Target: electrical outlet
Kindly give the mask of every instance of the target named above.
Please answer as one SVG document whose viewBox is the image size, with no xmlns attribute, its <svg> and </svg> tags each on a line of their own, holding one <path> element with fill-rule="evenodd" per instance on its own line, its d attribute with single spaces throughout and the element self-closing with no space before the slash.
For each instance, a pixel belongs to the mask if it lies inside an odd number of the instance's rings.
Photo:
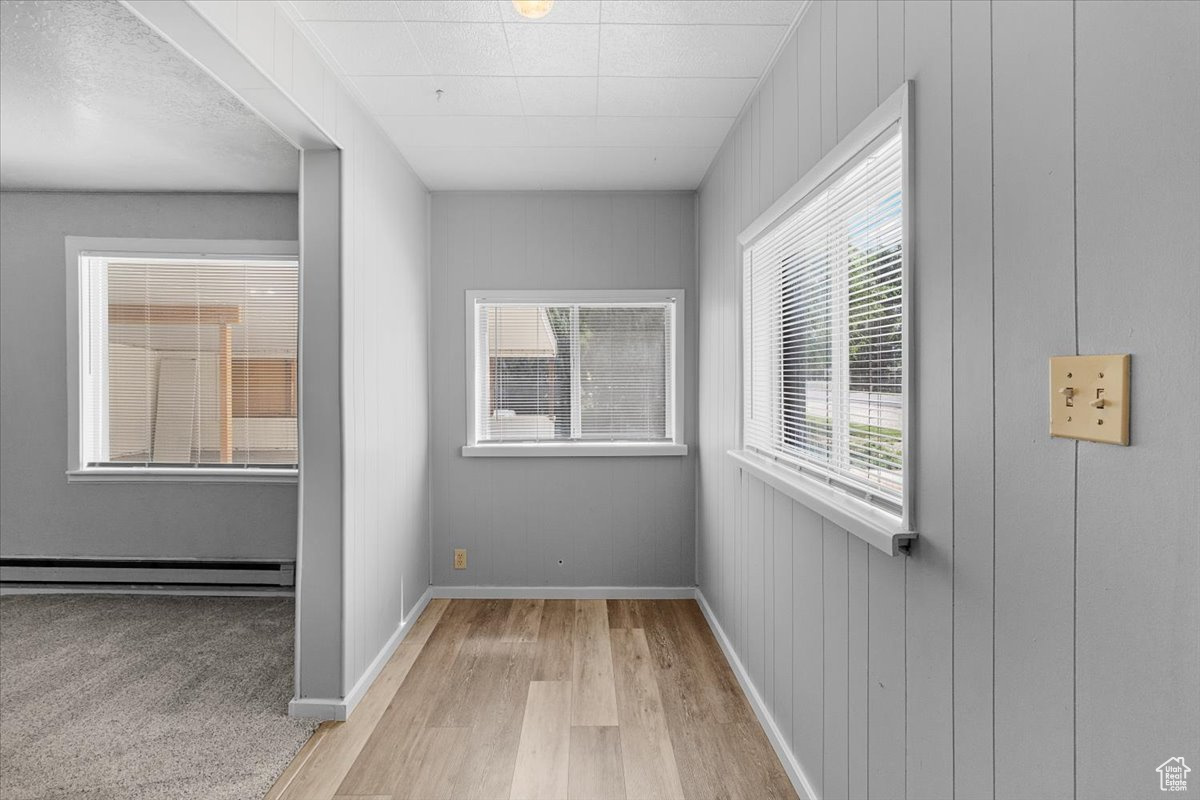
<svg viewBox="0 0 1200 800">
<path fill-rule="evenodd" d="M 454 550 L 453 565 L 454 569 L 459 570 L 463 570 L 467 568 L 467 552 L 465 548 L 459 548 Z"/>
</svg>

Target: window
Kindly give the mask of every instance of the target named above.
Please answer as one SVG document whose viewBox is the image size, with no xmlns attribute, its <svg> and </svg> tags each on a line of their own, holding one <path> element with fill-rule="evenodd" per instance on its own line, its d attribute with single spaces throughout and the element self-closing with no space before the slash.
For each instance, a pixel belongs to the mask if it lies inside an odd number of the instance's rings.
<svg viewBox="0 0 1200 800">
<path fill-rule="evenodd" d="M 906 390 L 906 217 L 903 103 L 896 99 L 892 108 L 883 107 L 806 177 L 765 223 L 760 221 L 743 236 L 743 440 L 745 449 L 783 469 L 815 480 L 809 486 L 871 506 L 907 523 L 905 443 L 909 417 Z"/>
<path fill-rule="evenodd" d="M 294 257 L 169 256 L 85 251 L 77 256 L 79 298 L 78 471 L 111 474 L 122 471 L 267 472 L 295 471 L 298 460 L 298 263 Z"/>
<path fill-rule="evenodd" d="M 676 386 L 679 343 L 677 324 L 683 292 L 468 293 L 474 375 L 470 419 L 471 437 L 465 455 L 612 454 L 616 453 L 679 454 L 686 450 L 676 442 Z"/>
</svg>

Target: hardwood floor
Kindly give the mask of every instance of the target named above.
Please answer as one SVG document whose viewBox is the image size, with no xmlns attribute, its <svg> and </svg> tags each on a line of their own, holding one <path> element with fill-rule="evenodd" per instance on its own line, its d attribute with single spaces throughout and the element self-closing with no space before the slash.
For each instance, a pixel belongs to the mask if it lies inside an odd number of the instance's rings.
<svg viewBox="0 0 1200 800">
<path fill-rule="evenodd" d="M 268 794 L 268 800 L 669 800 L 761 800 L 797 797 L 696 603 L 691 600 L 434 600 L 430 603 L 347 723 L 323 723 Z"/>
</svg>

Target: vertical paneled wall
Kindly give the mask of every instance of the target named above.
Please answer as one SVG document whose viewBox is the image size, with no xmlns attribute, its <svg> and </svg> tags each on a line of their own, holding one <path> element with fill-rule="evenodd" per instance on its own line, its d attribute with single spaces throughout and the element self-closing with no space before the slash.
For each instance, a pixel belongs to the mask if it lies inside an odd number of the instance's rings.
<svg viewBox="0 0 1200 800">
<path fill-rule="evenodd" d="M 341 152 L 340 355 L 301 378 L 341 394 L 341 529 L 309 531 L 304 536 L 333 537 L 342 558 L 301 560 L 300 697 L 341 699 L 351 691 L 429 586 L 428 351 L 428 192 L 386 136 L 339 82 L 335 74 L 277 4 L 260 0 L 192 0 L 191 5 L 203 14 L 289 95 L 294 102 L 339 145 Z M 307 649 L 334 650 L 333 668 L 305 669 Z M 318 571 L 327 591 L 305 593 L 305 570 Z M 309 617 L 321 620 L 319 627 L 305 625 L 305 606 L 319 605 Z"/>
<path fill-rule="evenodd" d="M 1200 386 L 1200 163 L 1196 145 L 1200 121 L 1200 5 L 1177 3 L 1148 8 L 1135 4 L 1088 4 L 1078 5 L 1075 19 L 1076 335 L 1079 352 L 1133 352 L 1132 450 L 1079 444 L 1077 455 L 1074 660 L 1078 797 L 1163 795 L 1147 785 L 1145 764 L 1161 765 L 1160 753 L 1200 753 L 1200 510 L 1200 431 L 1180 411 L 1177 399 L 1195 397 Z M 1189 790 L 1196 793 L 1200 775 L 1193 764 Z"/>
<path fill-rule="evenodd" d="M 356 111 L 350 132 L 338 127 L 343 149 L 344 228 L 342 296 L 343 518 L 345 689 L 348 693 L 429 586 L 428 349 L 428 310 L 429 195 L 379 129 Z"/>
<path fill-rule="evenodd" d="M 435 193 L 433 197 L 431 341 L 433 498 L 432 503 L 432 572 L 435 585 L 580 586 L 691 586 L 695 581 L 695 454 L 679 457 L 463 458 L 471 369 L 466 346 L 465 294 L 466 290 L 683 289 L 685 294 L 683 442 L 694 446 L 696 404 L 695 193 L 520 192 L 516 193 Z M 468 549 L 468 569 L 452 570 L 453 548 Z"/>
<path fill-rule="evenodd" d="M 1200 165 L 1192 139 L 1200 124 L 1200 3 L 848 1 L 812 3 L 701 187 L 699 198 L 700 312 L 698 570 L 700 586 L 817 797 L 942 798 L 1158 797 L 1156 766 L 1173 755 L 1200 752 L 1200 639 L 1200 435 L 1170 410 L 1198 388 L 1200 334 L 1192 313 L 1200 298 Z M 724 451 L 737 446 L 740 272 L 735 249 L 737 234 L 905 79 L 915 80 L 915 307 L 919 540 L 908 557 L 890 558 L 733 466 Z M 1051 440 L 1047 433 L 1047 357 L 1075 353 L 1133 352 L 1132 448 Z"/>
</svg>

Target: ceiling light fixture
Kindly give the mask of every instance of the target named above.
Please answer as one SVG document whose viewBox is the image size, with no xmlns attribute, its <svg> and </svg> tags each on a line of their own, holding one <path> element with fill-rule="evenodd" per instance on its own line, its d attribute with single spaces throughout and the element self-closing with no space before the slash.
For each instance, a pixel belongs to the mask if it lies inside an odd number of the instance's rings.
<svg viewBox="0 0 1200 800">
<path fill-rule="evenodd" d="M 532 19 L 538 19 L 548 15 L 554 4 L 554 0 L 512 0 L 514 7 L 518 13 L 525 17 Z"/>
</svg>

